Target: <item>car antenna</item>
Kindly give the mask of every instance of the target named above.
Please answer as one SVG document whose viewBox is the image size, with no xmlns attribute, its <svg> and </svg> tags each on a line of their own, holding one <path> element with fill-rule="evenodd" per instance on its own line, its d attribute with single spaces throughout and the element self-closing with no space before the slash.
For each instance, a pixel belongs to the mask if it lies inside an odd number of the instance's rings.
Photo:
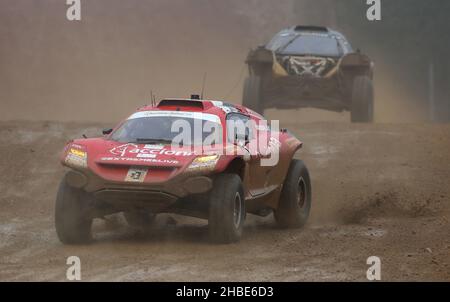
<svg viewBox="0 0 450 302">
<path fill-rule="evenodd" d="M 201 93 L 201 97 L 202 101 L 204 99 L 204 95 L 205 87 L 207 76 L 207 72 L 205 72 L 203 76 L 202 88 Z"/>
<path fill-rule="evenodd" d="M 150 92 L 150 105 L 153 106 L 153 93 L 151 89 Z"/>
<path fill-rule="evenodd" d="M 151 100 L 151 106 L 154 107 L 156 106 L 156 98 L 154 94 L 153 95 L 153 90 L 151 90 L 151 96 L 150 94 Z"/>
</svg>

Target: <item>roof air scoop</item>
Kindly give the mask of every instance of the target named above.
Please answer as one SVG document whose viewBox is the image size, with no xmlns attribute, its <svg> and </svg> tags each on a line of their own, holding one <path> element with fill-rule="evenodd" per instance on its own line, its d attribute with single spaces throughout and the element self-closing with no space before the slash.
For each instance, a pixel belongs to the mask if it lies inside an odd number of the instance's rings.
<svg viewBox="0 0 450 302">
<path fill-rule="evenodd" d="M 328 33 L 329 31 L 327 27 L 319 26 L 300 25 L 299 25 L 294 28 L 295 31 L 299 31 L 299 32 L 303 31 L 312 32 L 319 32 Z"/>
<path fill-rule="evenodd" d="M 202 101 L 193 99 L 189 100 L 183 99 L 167 99 L 160 101 L 160 102 L 157 107 L 160 108 L 165 107 L 190 108 L 197 108 L 201 110 L 204 110 L 204 106 Z"/>
</svg>

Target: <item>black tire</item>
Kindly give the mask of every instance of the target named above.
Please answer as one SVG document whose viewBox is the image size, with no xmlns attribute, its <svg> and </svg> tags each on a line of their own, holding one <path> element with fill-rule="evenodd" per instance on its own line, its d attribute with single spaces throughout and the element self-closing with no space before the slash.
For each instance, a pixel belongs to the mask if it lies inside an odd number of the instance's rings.
<svg viewBox="0 0 450 302">
<path fill-rule="evenodd" d="M 147 211 L 130 211 L 128 212 L 124 212 L 124 216 L 129 226 L 134 227 L 132 228 L 146 229 L 150 228 L 153 224 L 155 220 L 156 216 L 156 215 L 152 214 Z"/>
<path fill-rule="evenodd" d="M 93 219 L 85 216 L 87 204 L 86 193 L 79 189 L 74 188 L 68 185 L 66 179 L 65 175 L 60 184 L 56 199 L 55 212 L 55 224 L 57 235 L 60 241 L 65 244 L 84 244 L 89 243 L 92 239 L 91 228 Z"/>
<path fill-rule="evenodd" d="M 238 242 L 242 236 L 243 228 L 246 216 L 245 199 L 243 187 L 240 177 L 234 174 L 224 174 L 216 177 L 213 188 L 210 193 L 209 200 L 209 233 L 211 241 L 224 244 Z"/>
<path fill-rule="evenodd" d="M 373 83 L 371 79 L 367 76 L 359 76 L 354 79 L 353 86 L 352 97 L 351 118 L 352 123 L 372 123 L 374 118 L 374 92 Z"/>
<path fill-rule="evenodd" d="M 244 107 L 246 107 L 258 113 L 263 114 L 264 109 L 261 103 L 262 88 L 262 84 L 261 77 L 257 76 L 251 76 L 246 79 L 244 85 L 243 98 L 242 102 Z"/>
<path fill-rule="evenodd" d="M 312 196 L 310 176 L 308 170 L 303 161 L 299 160 L 292 160 L 287 176 L 283 185 L 278 208 L 274 212 L 275 219 L 280 227 L 287 228 L 299 228 L 304 226 L 308 219 L 311 207 Z"/>
</svg>

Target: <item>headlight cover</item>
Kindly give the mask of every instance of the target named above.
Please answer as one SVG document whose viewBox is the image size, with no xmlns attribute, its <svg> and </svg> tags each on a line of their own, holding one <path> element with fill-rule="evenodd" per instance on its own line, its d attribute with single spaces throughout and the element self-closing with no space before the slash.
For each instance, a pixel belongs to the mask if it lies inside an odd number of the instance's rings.
<svg viewBox="0 0 450 302">
<path fill-rule="evenodd" d="M 68 166 L 76 168 L 87 168 L 88 164 L 87 157 L 87 151 L 85 147 L 80 145 L 72 144 L 68 146 L 66 156 L 64 161 Z"/>
<path fill-rule="evenodd" d="M 210 171 L 214 170 L 218 161 L 220 157 L 219 155 L 209 155 L 207 156 L 202 156 L 195 158 L 188 168 L 188 170 L 193 171 Z"/>
</svg>

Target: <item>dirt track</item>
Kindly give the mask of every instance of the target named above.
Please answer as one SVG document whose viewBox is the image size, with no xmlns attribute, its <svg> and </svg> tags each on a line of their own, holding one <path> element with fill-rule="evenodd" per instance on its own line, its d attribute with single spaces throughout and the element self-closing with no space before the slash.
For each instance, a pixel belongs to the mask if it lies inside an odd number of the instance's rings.
<svg viewBox="0 0 450 302">
<path fill-rule="evenodd" d="M 287 123 L 288 127 L 306 143 L 300 155 L 309 166 L 312 174 L 314 194 L 312 216 L 309 224 L 302 230 L 281 230 L 276 228 L 272 217 L 265 219 L 251 217 L 248 221 L 242 242 L 234 245 L 218 246 L 209 244 L 206 239 L 206 226 L 205 222 L 173 216 L 179 224 L 174 225 L 165 217 L 159 217 L 158 224 L 150 234 L 142 235 L 128 228 L 119 216 L 95 223 L 97 241 L 93 245 L 75 247 L 63 246 L 57 239 L 53 225 L 53 205 L 58 183 L 64 171 L 58 163 L 58 155 L 66 140 L 84 133 L 91 135 L 98 133 L 103 125 L 65 123 L 23 122 L 0 122 L 0 280 L 65 280 L 67 256 L 77 255 L 81 258 L 83 280 L 144 281 L 292 281 L 365 280 L 368 256 L 379 256 L 382 261 L 382 280 L 441 280 L 450 281 L 450 126 L 428 125 L 352 125 L 346 122 Z"/>
</svg>

